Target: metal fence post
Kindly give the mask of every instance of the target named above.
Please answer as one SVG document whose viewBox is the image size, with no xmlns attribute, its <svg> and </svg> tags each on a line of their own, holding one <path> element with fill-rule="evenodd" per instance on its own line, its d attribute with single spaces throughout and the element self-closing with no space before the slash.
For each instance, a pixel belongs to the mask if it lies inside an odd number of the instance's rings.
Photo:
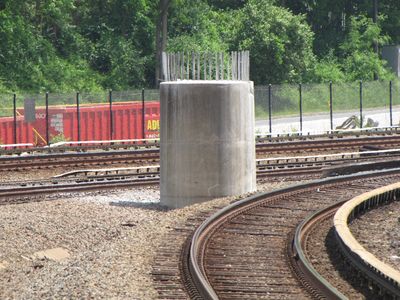
<svg viewBox="0 0 400 300">
<path fill-rule="evenodd" d="M 392 99 L 392 81 L 390 81 L 389 84 L 390 100 L 389 98 L 390 102 L 389 104 L 390 114 L 390 126 L 393 126 L 392 111 L 392 104 L 393 106 Z"/>
<path fill-rule="evenodd" d="M 330 81 L 329 86 L 329 93 L 330 97 L 329 99 L 330 115 L 330 128 L 332 132 L 333 130 L 333 100 L 332 85 L 332 81 Z"/>
<path fill-rule="evenodd" d="M 299 105 L 300 121 L 300 133 L 302 133 L 302 85 L 300 82 L 299 87 Z"/>
<path fill-rule="evenodd" d="M 13 97 L 13 119 L 14 135 L 14 144 L 17 144 L 17 119 L 16 102 L 16 95 L 14 92 Z"/>
<path fill-rule="evenodd" d="M 145 90 L 146 89 L 142 88 L 142 139 L 145 139 Z"/>
<path fill-rule="evenodd" d="M 271 84 L 269 84 L 268 87 L 268 105 L 269 121 L 269 133 L 272 134 L 272 107 L 271 100 L 272 96 L 271 89 Z"/>
<path fill-rule="evenodd" d="M 363 128 L 363 119 L 362 112 L 363 96 L 363 87 L 362 80 L 360 80 L 360 92 L 359 90 L 360 94 L 360 128 Z"/>
<path fill-rule="evenodd" d="M 113 122 L 112 105 L 112 90 L 110 90 L 109 93 L 109 111 L 110 127 L 110 140 L 114 139 L 113 138 L 113 127 L 114 129 Z"/>
<path fill-rule="evenodd" d="M 80 111 L 79 102 L 80 94 L 78 91 L 76 94 L 76 101 L 77 117 L 77 140 L 80 141 L 81 139 L 80 130 L 81 132 L 80 123 Z"/>
<path fill-rule="evenodd" d="M 45 102 L 46 118 L 46 143 L 49 147 L 50 144 L 49 137 L 49 102 L 48 104 L 49 96 L 48 98 L 49 94 L 47 91 L 45 97 Z"/>
</svg>

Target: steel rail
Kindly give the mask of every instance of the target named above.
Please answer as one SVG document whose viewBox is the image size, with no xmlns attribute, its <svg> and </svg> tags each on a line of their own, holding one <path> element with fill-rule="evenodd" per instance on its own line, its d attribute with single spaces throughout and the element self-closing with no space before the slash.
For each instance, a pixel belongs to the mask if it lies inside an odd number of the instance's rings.
<svg viewBox="0 0 400 300">
<path fill-rule="evenodd" d="M 319 223 L 320 221 L 332 216 L 345 201 L 341 201 L 333 205 L 318 211 L 311 215 L 300 223 L 296 229 L 294 237 L 289 250 L 289 255 L 293 267 L 296 273 L 300 273 L 300 276 L 307 279 L 307 285 L 311 285 L 312 289 L 312 292 L 317 292 L 321 298 L 334 299 L 339 299 L 343 300 L 348 298 L 330 284 L 330 283 L 316 271 L 308 260 L 303 250 L 307 234 L 314 228 L 315 224 Z"/>
<path fill-rule="evenodd" d="M 326 139 L 301 141 L 293 141 L 274 143 L 257 143 L 256 148 L 256 153 L 275 153 L 284 152 L 291 153 L 289 152 L 311 151 L 329 150 L 342 149 L 355 149 L 365 145 L 381 146 L 395 146 L 400 144 L 400 138 L 397 136 L 375 136 L 371 137 L 360 137 L 352 138 L 332 139 L 334 140 Z"/>
<path fill-rule="evenodd" d="M 331 130 L 327 131 L 323 133 L 314 133 L 306 132 L 308 133 L 301 132 L 279 133 L 273 134 L 269 133 L 265 134 L 260 134 L 256 135 L 256 140 L 271 140 L 275 139 L 279 140 L 288 139 L 303 139 L 326 138 L 340 138 L 344 136 L 376 135 L 380 135 L 391 134 L 400 132 L 400 126 L 389 126 L 387 127 L 375 127 L 365 128 L 349 129 L 341 130 L 343 129 Z"/>
<path fill-rule="evenodd" d="M 118 149 L 155 147 L 159 148 L 159 139 L 126 139 L 124 140 L 106 140 L 84 141 L 77 141 L 61 142 L 53 144 L 49 147 L 30 147 L 34 145 L 29 143 L 23 144 L 14 144 L 0 145 L 0 156 L 5 155 L 19 155 L 29 153 L 52 153 L 74 151 L 80 152 L 85 151 L 103 149 L 101 150 Z M 392 135 L 400 133 L 400 127 L 396 126 L 392 126 L 390 127 L 380 127 L 356 129 L 337 130 L 329 131 L 323 134 L 286 133 L 282 133 L 259 135 L 255 137 L 256 142 L 278 142 L 290 140 L 326 139 L 342 138 L 348 136 L 354 136 L 358 137 L 375 135 L 379 136 L 384 135 Z"/>
<path fill-rule="evenodd" d="M 23 186 L 13 186 L 11 185 L 0 188 L 0 205 L 11 204 L 9 203 L 27 202 L 19 199 L 29 199 L 35 196 L 47 195 L 52 194 L 66 192 L 74 192 L 103 189 L 126 188 L 135 186 L 146 185 L 154 185 L 159 183 L 159 177 L 145 177 L 143 178 L 132 178 L 107 181 L 103 179 L 94 181 L 93 180 L 87 181 L 75 181 L 67 180 L 48 181 L 44 184 L 31 185 Z"/>
<path fill-rule="evenodd" d="M 197 291 L 198 294 L 205 299 L 218 299 L 216 294 L 209 281 L 201 263 L 204 252 L 205 254 L 206 243 L 210 237 L 209 233 L 213 232 L 226 221 L 242 212 L 258 205 L 270 197 L 309 188 L 314 188 L 323 185 L 331 184 L 359 179 L 400 173 L 400 168 L 390 170 L 371 172 L 367 172 L 363 174 L 347 175 L 335 178 L 326 178 L 317 180 L 303 184 L 299 184 L 269 192 L 257 194 L 235 202 L 218 211 L 205 220 L 195 231 L 189 245 L 189 257 L 184 258 L 183 263 L 188 270 L 191 277 L 189 290 L 193 291 Z"/>
<path fill-rule="evenodd" d="M 53 153 L 78 152 L 93 151 L 100 150 L 105 151 L 125 149 L 138 149 L 154 148 L 159 149 L 160 145 L 159 140 L 155 139 L 147 139 L 143 140 L 124 140 L 68 142 L 64 142 L 55 144 L 51 147 L 13 148 L 11 144 L 6 147 L 0 147 L 0 156 L 31 155 L 35 153 L 40 153 L 43 155 Z M 265 151 L 266 145 L 275 144 L 280 144 L 284 145 L 288 143 L 303 143 L 320 141 L 322 143 L 328 144 L 335 141 L 348 140 L 359 140 L 364 141 L 367 139 L 379 138 L 377 139 L 388 138 L 396 139 L 396 135 L 400 134 L 400 127 L 390 127 L 388 128 L 376 128 L 368 130 L 342 131 L 320 135 L 302 135 L 284 134 L 276 136 L 256 136 L 255 140 L 260 152 Z"/>
<path fill-rule="evenodd" d="M 129 162 L 144 160 L 155 160 L 159 159 L 159 149 L 141 149 L 139 150 L 127 150 L 107 152 L 94 152 L 53 154 L 43 155 L 24 156 L 6 157 L 0 157 L 0 171 L 28 168 L 38 168 L 62 166 L 87 165 L 119 163 L 129 161 Z"/>
<path fill-rule="evenodd" d="M 349 229 L 348 224 L 360 214 L 381 205 L 400 199 L 400 183 L 397 183 L 376 189 L 358 196 L 346 202 L 335 214 L 334 219 L 335 236 L 342 252 L 352 265 L 377 286 L 391 296 L 395 298 L 400 298 L 400 272 L 381 261 L 365 249 L 354 237 Z"/>
<path fill-rule="evenodd" d="M 69 153 L 43 155 L 8 157 L 0 157 L 0 171 L 15 170 L 34 168 L 46 168 L 60 166 L 107 164 L 113 164 L 146 160 L 159 160 L 159 154 L 158 149 L 151 149 L 127 150 L 113 152 Z M 311 167 L 342 163 L 345 161 L 352 163 L 362 161 L 370 161 L 376 159 L 384 159 L 384 157 L 396 157 L 400 156 L 400 149 L 390 149 L 388 150 L 382 150 L 362 152 L 357 152 L 317 155 L 281 157 L 258 159 L 257 164 L 259 170 L 265 169 L 292 168 L 303 168 L 305 164 Z"/>
</svg>

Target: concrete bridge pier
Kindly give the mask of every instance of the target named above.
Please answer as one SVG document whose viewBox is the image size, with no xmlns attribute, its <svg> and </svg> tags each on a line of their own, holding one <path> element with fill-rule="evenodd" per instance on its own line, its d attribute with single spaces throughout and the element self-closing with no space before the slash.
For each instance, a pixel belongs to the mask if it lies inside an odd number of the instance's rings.
<svg viewBox="0 0 400 300">
<path fill-rule="evenodd" d="M 253 83 L 248 81 L 218 81 L 188 80 L 161 83 L 160 90 L 161 112 L 160 120 L 161 166 L 161 204 L 173 208 L 177 208 L 219 197 L 238 195 L 251 192 L 256 190 L 255 146 L 254 125 L 254 98 Z"/>
</svg>

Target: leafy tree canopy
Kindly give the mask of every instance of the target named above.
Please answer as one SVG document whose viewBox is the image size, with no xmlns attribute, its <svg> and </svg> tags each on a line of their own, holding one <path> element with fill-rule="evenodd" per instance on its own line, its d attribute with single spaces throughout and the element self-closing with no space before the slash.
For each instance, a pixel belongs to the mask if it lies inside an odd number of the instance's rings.
<svg viewBox="0 0 400 300">
<path fill-rule="evenodd" d="M 305 20 L 304 15 L 294 15 L 287 9 L 273 5 L 270 0 L 249 0 L 241 12 L 234 43 L 241 49 L 250 50 L 250 55 L 252 63 L 251 70 L 251 77 L 257 84 L 301 81 L 312 65 L 315 59 L 312 49 L 313 34 Z"/>
<path fill-rule="evenodd" d="M 376 75 L 383 80 L 393 77 L 375 50 L 388 43 L 400 44 L 400 7 L 397 0 L 379 0 L 377 24 L 373 22 L 373 0 L 198 0 L 163 0 L 169 4 L 166 13 L 168 22 L 164 22 L 167 38 L 167 51 L 215 51 L 250 50 L 251 66 L 251 78 L 257 84 L 289 82 L 304 82 L 370 80 Z M 140 87 L 153 87 L 156 83 L 155 77 L 159 45 L 155 40 L 160 28 L 160 1 L 138 0 L 0 0 L 0 91 L 22 90 L 37 91 L 58 91 L 114 89 L 119 90 Z"/>
</svg>

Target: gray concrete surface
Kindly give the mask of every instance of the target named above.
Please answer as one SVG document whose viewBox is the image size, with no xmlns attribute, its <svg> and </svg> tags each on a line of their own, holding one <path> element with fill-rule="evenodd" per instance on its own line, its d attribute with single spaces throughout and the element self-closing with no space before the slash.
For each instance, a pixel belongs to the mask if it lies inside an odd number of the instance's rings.
<svg viewBox="0 0 400 300">
<path fill-rule="evenodd" d="M 303 134 L 320 134 L 330 130 L 330 118 L 329 113 L 312 113 L 303 115 Z M 299 120 L 299 116 L 289 116 L 285 117 L 272 117 L 272 134 L 278 134 L 299 132 L 300 127 Z M 386 127 L 390 126 L 390 114 L 389 107 L 382 107 L 384 108 L 363 109 L 363 117 L 365 122 L 369 118 L 378 123 L 378 127 Z M 354 115 L 359 117 L 360 113 L 359 110 L 353 110 L 349 111 L 342 111 L 338 112 L 334 111 L 333 116 L 333 129 L 342 124 L 345 120 Z M 268 118 L 263 120 L 256 120 L 256 134 L 265 134 L 269 133 L 269 122 Z M 399 125 L 400 119 L 400 106 L 393 106 L 392 117 L 393 126 Z"/>
<path fill-rule="evenodd" d="M 176 208 L 220 197 L 244 194 L 256 190 L 255 148 L 254 129 L 254 102 L 253 83 L 245 81 L 189 81 L 166 82 L 161 84 L 160 91 L 161 107 L 160 124 L 161 132 L 160 137 L 161 149 L 160 158 L 161 172 L 160 194 L 161 204 L 172 208 Z"/>
</svg>

